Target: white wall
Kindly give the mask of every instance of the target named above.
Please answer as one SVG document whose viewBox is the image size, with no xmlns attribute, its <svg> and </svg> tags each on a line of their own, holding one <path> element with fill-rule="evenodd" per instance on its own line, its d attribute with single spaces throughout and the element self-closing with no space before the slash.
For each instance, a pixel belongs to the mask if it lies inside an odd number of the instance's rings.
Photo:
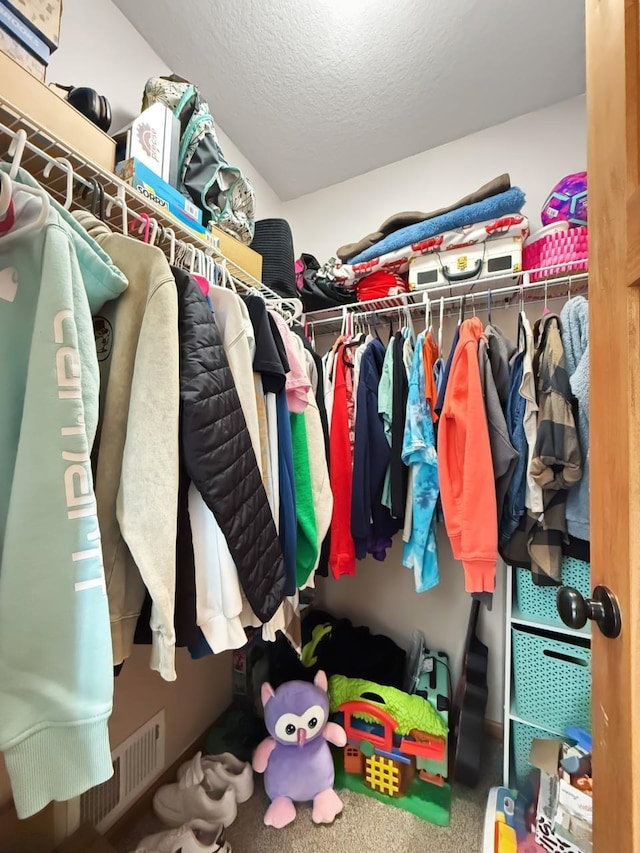
<svg viewBox="0 0 640 853">
<path fill-rule="evenodd" d="M 391 214 L 405 210 L 428 211 L 451 203 L 503 172 L 509 172 L 513 184 L 521 187 L 528 197 L 524 212 L 530 217 L 532 230 L 540 227 L 540 210 L 548 193 L 555 182 L 568 173 L 586 168 L 586 108 L 584 95 L 496 126 L 316 192 L 285 203 L 284 215 L 293 227 L 297 252 L 312 252 L 322 262 L 333 256 L 339 246 L 355 241 L 373 231 Z"/>
<path fill-rule="evenodd" d="M 139 113 L 144 85 L 149 77 L 168 74 L 172 71 L 152 49 L 128 20 L 110 0 L 64 0 L 59 50 L 52 55 L 46 81 L 65 85 L 90 86 L 108 98 L 113 112 L 112 131 L 118 130 Z M 221 147 L 229 163 L 240 167 L 253 184 L 256 192 L 257 213 L 259 218 L 281 215 L 282 203 L 275 192 L 220 128 L 218 128 Z M 207 86 L 205 81 L 192 81 L 199 86 L 209 101 L 215 117 L 215 87 Z M 179 74 L 181 69 L 173 69 Z"/>
<path fill-rule="evenodd" d="M 579 97 L 524 116 L 284 204 L 284 214 L 292 226 L 297 250 L 314 253 L 321 262 L 332 256 L 340 245 L 356 240 L 375 229 L 392 213 L 404 210 L 428 210 L 448 204 L 501 173 L 509 171 L 512 181 L 523 189 L 528 197 L 525 212 L 530 217 L 532 229 L 540 227 L 540 210 L 549 190 L 563 175 L 586 168 L 586 99 Z M 401 566 L 401 546 L 397 541 L 384 564 L 368 559 L 359 564 L 355 579 L 327 580 L 319 584 L 320 599 L 331 611 L 390 634 L 399 643 L 408 647 L 414 629 L 423 630 L 430 645 L 446 651 L 451 657 L 457 674 L 463 647 L 470 601 L 464 590 L 462 567 L 452 556 L 442 525 L 439 530 L 440 586 L 422 595 L 415 594 L 411 572 Z M 503 720 L 504 646 L 504 566 L 499 563 L 499 581 L 492 613 L 483 613 L 480 635 L 490 648 L 488 719 Z M 515 339 L 517 312 L 513 309 L 502 312 L 493 308 L 493 320 Z M 450 343 L 453 328 L 450 323 L 444 346 Z M 539 316 L 539 308 L 532 307 L 531 318 Z"/>
</svg>

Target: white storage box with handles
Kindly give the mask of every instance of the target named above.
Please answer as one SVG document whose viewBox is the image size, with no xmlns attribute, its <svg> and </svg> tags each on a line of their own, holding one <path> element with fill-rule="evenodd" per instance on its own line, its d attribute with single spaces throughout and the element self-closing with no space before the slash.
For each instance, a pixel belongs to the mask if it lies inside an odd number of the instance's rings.
<svg viewBox="0 0 640 853">
<path fill-rule="evenodd" d="M 519 274 L 522 268 L 522 238 L 518 236 L 506 236 L 500 235 L 481 242 L 450 248 L 443 251 L 435 251 L 414 259 L 411 263 L 409 271 L 409 284 L 411 289 L 428 287 L 463 281 L 472 281 L 499 274 L 507 276 Z"/>
</svg>

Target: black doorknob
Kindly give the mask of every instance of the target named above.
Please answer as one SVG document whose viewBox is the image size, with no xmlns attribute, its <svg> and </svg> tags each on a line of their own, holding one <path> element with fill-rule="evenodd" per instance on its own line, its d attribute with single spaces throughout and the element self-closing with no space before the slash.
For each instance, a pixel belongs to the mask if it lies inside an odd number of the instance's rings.
<svg viewBox="0 0 640 853">
<path fill-rule="evenodd" d="M 593 592 L 593 598 L 585 600 L 579 591 L 570 587 L 561 587 L 557 594 L 557 608 L 562 621 L 568 626 L 575 629 L 581 629 L 586 623 L 588 619 L 595 621 L 603 635 L 609 638 L 616 638 L 621 632 L 621 617 L 618 602 L 614 594 L 606 586 L 597 586 Z"/>
</svg>

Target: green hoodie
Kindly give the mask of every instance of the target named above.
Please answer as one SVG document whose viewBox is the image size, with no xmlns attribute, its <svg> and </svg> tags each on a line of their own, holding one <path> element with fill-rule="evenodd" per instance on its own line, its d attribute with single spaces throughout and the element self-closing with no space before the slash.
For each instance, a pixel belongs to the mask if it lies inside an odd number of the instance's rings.
<svg viewBox="0 0 640 853">
<path fill-rule="evenodd" d="M 91 315 L 126 289 L 127 280 L 69 215 L 53 202 L 44 228 L 13 238 L 14 229 L 37 218 L 42 203 L 14 183 L 15 227 L 0 237 L 0 563 L 0 749 L 4 752 L 18 815 L 26 818 L 53 800 L 68 800 L 112 776 L 107 724 L 111 712 L 113 685 L 109 619 L 90 458 L 98 418 L 99 376 Z M 33 179 L 21 171 L 17 180 L 33 185 Z"/>
</svg>

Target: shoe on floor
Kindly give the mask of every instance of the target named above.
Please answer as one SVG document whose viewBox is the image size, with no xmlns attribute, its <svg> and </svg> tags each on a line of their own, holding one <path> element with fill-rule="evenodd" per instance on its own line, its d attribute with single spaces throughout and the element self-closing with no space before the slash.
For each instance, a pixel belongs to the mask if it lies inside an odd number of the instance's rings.
<svg viewBox="0 0 640 853">
<path fill-rule="evenodd" d="M 156 792 L 153 799 L 153 807 L 157 816 L 168 827 L 179 827 L 195 818 L 227 827 L 231 825 L 237 816 L 237 803 L 234 789 L 209 770 L 205 770 L 202 779 L 199 783 L 194 783 L 191 774 L 187 774 L 180 782 L 162 786 Z"/>
<path fill-rule="evenodd" d="M 233 786 L 238 804 L 242 804 L 250 799 L 253 794 L 254 788 L 253 771 L 250 764 L 241 761 L 230 753 L 225 753 L 218 755 L 203 755 L 199 751 L 192 759 L 182 764 L 178 770 L 178 781 L 187 778 L 199 782 L 204 776 L 205 769 L 215 773 L 225 784 Z"/>
<path fill-rule="evenodd" d="M 134 853 L 231 853 L 232 848 L 225 838 L 224 827 L 207 821 L 194 819 L 178 828 L 149 836 L 140 842 Z"/>
</svg>

